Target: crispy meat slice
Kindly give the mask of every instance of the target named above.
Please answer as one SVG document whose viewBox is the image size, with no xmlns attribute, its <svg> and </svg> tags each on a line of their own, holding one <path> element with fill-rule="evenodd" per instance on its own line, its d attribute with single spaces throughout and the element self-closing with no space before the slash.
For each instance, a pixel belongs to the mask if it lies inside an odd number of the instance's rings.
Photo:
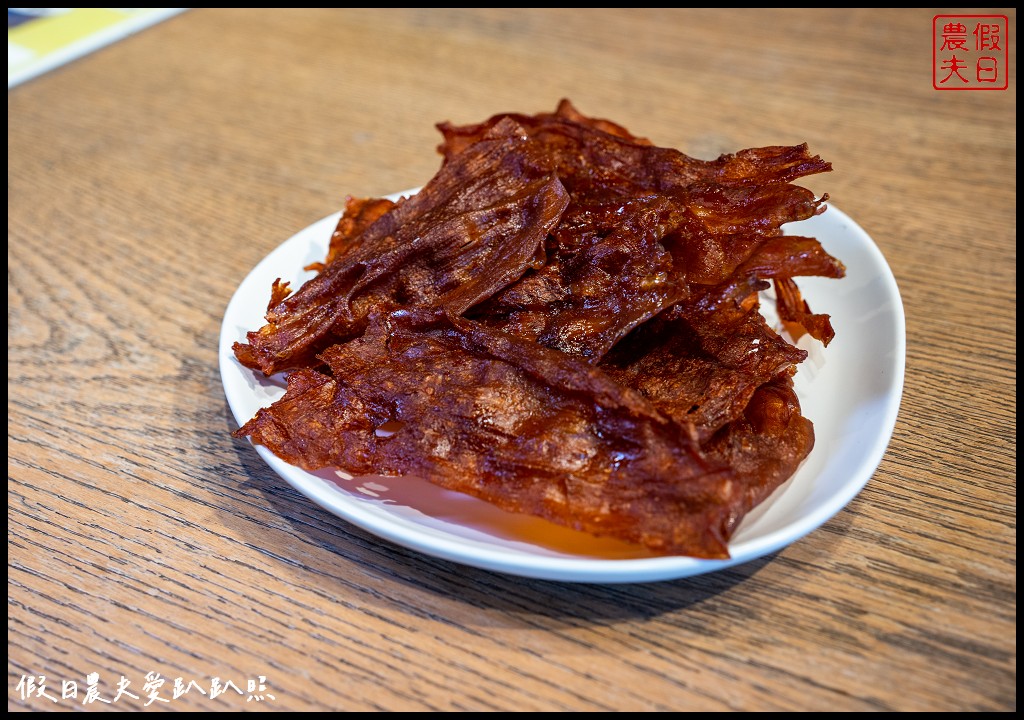
<svg viewBox="0 0 1024 720">
<path fill-rule="evenodd" d="M 554 114 L 542 113 L 533 116 L 511 113 L 497 114 L 483 123 L 459 126 L 446 122 L 437 125 L 445 140 L 438 148 L 446 164 L 484 137 L 497 126 L 511 119 L 529 135 L 536 138 L 545 146 L 558 175 L 573 196 L 585 194 L 591 197 L 632 195 L 639 191 L 668 193 L 683 192 L 700 181 L 730 185 L 744 185 L 752 188 L 767 183 L 787 183 L 797 178 L 830 170 L 831 164 L 808 154 L 806 144 L 795 146 L 774 146 L 744 150 L 734 154 L 726 154 L 711 162 L 690 157 L 675 149 L 656 146 L 609 121 L 587 118 L 577 111 L 567 100 L 563 100 Z"/>
<path fill-rule="evenodd" d="M 375 222 L 394 207 L 396 203 L 386 198 L 355 198 L 350 196 L 346 198 L 345 209 L 330 240 L 327 256 L 323 263 L 313 263 L 304 269 L 320 272 L 329 264 L 338 258 L 352 251 L 352 247 L 359 242 L 360 236 Z"/>
<path fill-rule="evenodd" d="M 247 335 L 248 345 L 235 344 L 238 360 L 267 374 L 317 364 L 316 354 L 336 342 L 361 335 L 368 312 L 400 307 L 443 307 L 456 315 L 515 280 L 536 261 L 546 236 L 555 226 L 569 199 L 551 170 L 543 150 L 510 121 L 498 123 L 487 136 L 450 163 L 446 164 L 421 192 L 387 210 L 361 233 L 357 242 L 345 242 L 321 273 L 268 311 L 266 326 Z"/>
<path fill-rule="evenodd" d="M 548 244 L 545 264 L 472 310 L 470 316 L 486 324 L 597 363 L 630 330 L 675 304 L 684 306 L 703 290 L 696 286 L 719 286 L 736 273 L 771 277 L 816 274 L 841 276 L 843 268 L 812 239 L 790 240 L 780 235 L 782 223 L 811 216 L 820 205 L 807 190 L 785 183 L 712 187 L 711 183 L 701 182 L 688 194 L 659 195 L 639 193 L 632 199 L 574 195 Z"/>
<path fill-rule="evenodd" d="M 812 314 L 792 278 L 811 275 L 840 278 L 846 270 L 812 238 L 785 236 L 782 225 L 824 211 L 824 201 L 791 181 L 831 167 L 804 146 L 755 148 L 704 162 L 652 144 L 610 121 L 585 117 L 564 100 L 554 113 L 497 115 L 482 123 L 459 127 L 443 122 L 442 168 L 417 196 L 397 202 L 349 199 L 319 275 L 291 296 L 287 283 L 274 283 L 266 326 L 235 347 L 240 362 L 268 373 L 290 369 L 287 393 L 236 431 L 307 470 L 336 465 L 352 473 L 415 476 L 486 500 L 510 511 L 534 514 L 567 526 L 642 544 L 655 553 L 725 558 L 729 539 L 744 515 L 792 475 L 814 445 L 813 427 L 801 414 L 790 376 L 807 354 L 772 331 L 760 313 L 759 293 L 775 282 L 780 317 L 826 343 L 834 335 L 827 315 Z"/>
<path fill-rule="evenodd" d="M 725 425 L 741 415 L 759 387 L 804 359 L 807 353 L 789 344 L 770 328 L 756 309 L 751 309 L 726 328 L 691 324 L 686 318 L 659 318 L 640 327 L 615 348 L 600 365 L 615 381 L 638 392 L 662 413 L 679 423 L 693 423 L 699 441 L 704 442 Z"/>
<path fill-rule="evenodd" d="M 745 512 L 741 484 L 726 482 L 732 472 L 707 462 L 685 427 L 668 420 L 637 394 L 618 385 L 600 371 L 572 357 L 464 320 L 396 313 L 373 321 L 362 338 L 328 349 L 323 356 L 332 376 L 307 369 L 290 374 L 287 395 L 238 430 L 289 462 L 310 469 L 336 465 L 350 472 L 410 475 L 484 499 L 510 511 L 531 513 L 569 527 L 640 543 L 656 553 L 727 558 L 726 543 L 735 518 Z M 400 430 L 380 438 L 377 428 L 401 423 Z"/>
<path fill-rule="evenodd" d="M 661 239 L 681 223 L 683 208 L 666 197 L 644 196 L 628 202 L 582 207 L 577 204 L 555 233 L 559 243 L 546 264 L 478 306 L 470 315 L 486 325 L 596 363 L 616 343 L 634 327 L 688 296 L 687 286 L 678 273 L 673 273 L 673 257 L 661 244 Z"/>
<path fill-rule="evenodd" d="M 808 218 L 824 208 L 811 192 L 790 183 L 797 177 L 830 169 L 829 164 L 808 153 L 806 146 L 760 148 L 723 156 L 715 161 L 700 161 L 668 148 L 658 148 L 609 121 L 587 119 L 564 100 L 555 113 L 530 116 L 515 114 L 496 115 L 482 124 L 458 127 L 445 122 L 439 126 L 447 140 L 440 149 L 447 163 L 454 161 L 494 128 L 512 120 L 545 148 L 571 200 L 548 245 L 544 264 L 469 312 L 472 318 L 596 363 L 632 329 L 674 305 L 689 302 L 700 285 L 720 285 L 773 238 L 780 235 L 784 223 Z"/>
<path fill-rule="evenodd" d="M 833 338 L 835 333 L 831 325 L 830 317 L 826 314 L 818 314 L 812 313 L 807 302 L 803 299 L 798 287 L 791 277 L 776 277 L 774 281 L 776 291 L 778 312 L 782 320 L 797 326 L 798 331 L 802 329 L 827 346 Z M 799 333 L 794 333 L 797 338 Z"/>
<path fill-rule="evenodd" d="M 742 488 L 736 493 L 741 497 L 736 504 L 739 513 L 735 524 L 748 512 L 766 499 L 792 476 L 813 448 L 814 436 L 812 423 L 802 415 L 791 377 L 788 373 L 783 373 L 758 388 L 741 415 L 709 439 L 703 446 L 709 458 L 733 469 L 734 482 Z M 733 524 L 727 534 L 736 528 Z"/>
<path fill-rule="evenodd" d="M 605 359 L 601 366 L 621 384 L 638 391 L 662 412 L 679 422 L 692 421 L 702 442 L 740 415 L 758 388 L 806 359 L 806 352 L 791 345 L 769 327 L 760 312 L 757 291 L 767 287 L 766 278 L 813 275 L 840 278 L 844 272 L 842 264 L 826 253 L 816 239 L 797 236 L 779 236 L 766 239 L 723 283 L 697 291 L 689 302 L 682 302 L 625 338 Z"/>
<path fill-rule="evenodd" d="M 448 122 L 443 122 L 436 125 L 444 137 L 444 141 L 438 148 L 438 152 L 445 156 L 446 160 L 478 141 L 493 127 L 506 118 L 510 118 L 529 132 L 536 133 L 542 127 L 559 125 L 562 121 L 594 129 L 639 145 L 653 145 L 649 140 L 635 136 L 622 126 L 609 120 L 586 117 L 575 108 L 568 99 L 563 98 L 554 113 L 541 113 L 534 115 L 528 115 L 517 113 L 503 113 L 495 115 L 481 123 L 458 126 Z"/>
</svg>

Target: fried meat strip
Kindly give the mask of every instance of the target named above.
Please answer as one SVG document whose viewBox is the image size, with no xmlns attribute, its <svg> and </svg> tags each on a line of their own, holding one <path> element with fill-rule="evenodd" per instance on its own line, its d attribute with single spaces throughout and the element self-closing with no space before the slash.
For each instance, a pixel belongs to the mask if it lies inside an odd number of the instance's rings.
<svg viewBox="0 0 1024 720">
<path fill-rule="evenodd" d="M 675 149 L 656 146 L 610 121 L 585 117 L 564 99 L 554 114 L 542 113 L 531 116 L 513 113 L 498 114 L 483 123 L 460 126 L 445 122 L 437 125 L 445 140 L 438 149 L 448 164 L 502 123 L 512 120 L 546 148 L 555 171 L 571 194 L 598 197 L 633 196 L 638 190 L 666 194 L 689 191 L 699 182 L 754 187 L 768 183 L 787 183 L 797 178 L 830 170 L 832 165 L 808 153 L 806 144 L 795 146 L 773 146 L 743 150 L 735 154 L 726 154 L 711 162 L 690 157 Z"/>
<path fill-rule="evenodd" d="M 702 445 L 710 461 L 720 463 L 733 469 L 734 486 L 733 490 L 740 513 L 728 532 L 728 537 L 745 514 L 765 500 L 792 476 L 813 448 L 814 436 L 812 423 L 801 415 L 799 401 L 794 391 L 791 377 L 785 372 L 757 388 L 741 415 L 727 425 Z"/>
<path fill-rule="evenodd" d="M 408 475 L 481 498 L 509 511 L 534 514 L 567 526 L 642 544 L 654 553 L 724 559 L 729 538 L 745 514 L 790 477 L 814 445 L 813 426 L 801 415 L 791 376 L 806 354 L 773 331 L 759 312 L 759 293 L 775 282 L 781 318 L 827 344 L 833 334 L 828 315 L 812 314 L 792 278 L 806 276 L 843 277 L 844 267 L 813 239 L 783 235 L 782 225 L 820 213 L 825 201 L 791 181 L 831 167 L 804 146 L 753 148 L 705 162 L 650 143 L 611 121 L 587 118 L 564 100 L 554 113 L 497 115 L 481 124 L 460 126 L 443 123 L 442 168 L 417 196 L 399 201 L 349 200 L 319 275 L 291 296 L 286 284 L 274 283 L 266 326 L 235 347 L 240 362 L 266 373 L 290 370 L 287 393 L 236 431 L 306 470 L 337 466 L 355 474 Z"/>
<path fill-rule="evenodd" d="M 791 277 L 777 277 L 774 281 L 777 297 L 777 305 L 780 318 L 785 321 L 796 325 L 827 346 L 833 338 L 835 334 L 828 315 L 812 313 L 806 301 L 804 301 L 798 287 Z"/>
<path fill-rule="evenodd" d="M 724 426 L 741 415 L 757 388 L 802 361 L 807 353 L 788 343 L 771 330 L 756 309 L 751 309 L 726 332 L 702 326 L 695 327 L 685 320 L 661 318 L 646 324 L 630 335 L 605 358 L 600 367 L 619 383 L 638 392 L 662 413 L 680 424 L 692 423 L 699 441 L 703 442 Z"/>
<path fill-rule="evenodd" d="M 842 277 L 844 267 L 824 250 L 816 239 L 796 236 L 779 236 L 767 239 L 723 284 L 704 288 L 687 302 L 682 302 L 622 340 L 601 365 L 619 382 L 640 392 L 662 412 L 679 422 L 693 422 L 702 441 L 740 415 L 756 389 L 806 359 L 806 352 L 791 345 L 770 328 L 759 311 L 758 290 L 768 287 L 767 279 L 788 275 Z"/>
<path fill-rule="evenodd" d="M 569 200 L 561 184 L 551 172 L 546 155 L 511 121 L 495 124 L 486 137 L 444 167 L 418 194 L 395 205 L 366 227 L 357 240 L 346 240 L 320 274 L 269 310 L 265 327 L 247 334 L 248 345 L 237 343 L 234 350 L 240 362 L 268 374 L 317 364 L 316 354 L 337 342 L 359 336 L 371 311 L 402 307 L 443 307 L 456 315 L 515 280 L 534 263 L 549 232 L 553 229 Z"/>
<path fill-rule="evenodd" d="M 350 196 L 346 199 L 346 207 L 330 240 L 325 262 L 309 264 L 305 269 L 320 272 L 335 260 L 352 251 L 354 246 L 358 243 L 361 235 L 376 221 L 395 206 L 395 202 L 385 198 L 354 198 Z"/>
<path fill-rule="evenodd" d="M 685 428 L 667 419 L 637 394 L 617 384 L 599 370 L 572 357 L 465 320 L 433 318 L 426 322 L 410 314 L 396 313 L 373 322 L 362 338 L 329 349 L 322 355 L 332 375 L 306 369 L 290 374 L 287 394 L 236 432 L 264 445 L 288 462 L 310 469 L 337 465 L 353 473 L 409 474 L 488 501 L 506 510 L 534 514 L 569 527 L 640 543 L 655 553 L 727 558 L 726 542 L 733 526 L 746 510 L 742 484 L 729 482 L 732 472 L 707 461 Z M 376 432 L 383 425 L 402 427 L 385 438 Z"/>
<path fill-rule="evenodd" d="M 830 169 L 829 164 L 807 153 L 806 146 L 762 148 L 725 156 L 711 162 L 696 160 L 668 148 L 658 148 L 609 121 L 587 119 L 564 100 L 555 114 L 498 115 L 479 125 L 457 127 L 446 123 L 439 125 L 447 141 L 439 148 L 450 163 L 493 128 L 512 119 L 544 147 L 571 199 L 548 245 L 544 266 L 499 292 L 469 315 L 479 321 L 596 363 L 632 329 L 674 305 L 687 303 L 703 285 L 719 285 L 753 256 L 764 255 L 785 222 L 806 219 L 824 208 L 811 192 L 789 183 L 797 177 Z M 777 269 L 773 278 L 816 273 L 795 270 L 788 274 Z M 812 316 L 792 313 L 794 321 Z"/>
<path fill-rule="evenodd" d="M 673 257 L 661 244 L 662 238 L 681 222 L 683 209 L 665 197 L 645 196 L 623 203 L 606 203 L 596 207 L 571 204 L 555 233 L 556 244 L 546 265 L 501 291 L 469 314 L 484 324 L 595 363 L 631 329 L 687 296 L 687 285 L 673 269 Z"/>
</svg>

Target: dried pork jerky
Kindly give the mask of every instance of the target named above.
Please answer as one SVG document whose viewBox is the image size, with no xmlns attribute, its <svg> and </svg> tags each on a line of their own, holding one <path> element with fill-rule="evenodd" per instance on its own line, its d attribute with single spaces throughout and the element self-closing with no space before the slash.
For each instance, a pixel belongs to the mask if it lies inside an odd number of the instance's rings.
<svg viewBox="0 0 1024 720">
<path fill-rule="evenodd" d="M 662 413 L 680 424 L 692 423 L 699 441 L 704 441 L 724 426 L 741 415 L 757 388 L 806 358 L 806 353 L 788 343 L 770 328 L 756 309 L 751 309 L 727 328 L 694 325 L 682 318 L 661 318 L 646 324 L 630 335 L 607 356 L 600 367 L 619 383 L 638 392 Z"/>
<path fill-rule="evenodd" d="M 469 322 L 437 317 L 426 322 L 412 315 L 399 313 L 372 321 L 364 337 L 328 349 L 322 356 L 332 375 L 306 369 L 290 374 L 287 395 L 238 430 L 286 460 L 311 470 L 336 464 L 350 472 L 413 475 L 493 503 L 509 511 L 534 514 L 577 529 L 640 543 L 657 553 L 682 553 L 713 558 L 727 557 L 726 542 L 733 519 L 745 513 L 742 484 L 727 482 L 732 472 L 707 461 L 684 426 L 671 422 L 635 393 L 616 384 L 602 372 L 570 356 Z M 400 429 L 383 437 L 376 430 L 386 425 Z"/>
<path fill-rule="evenodd" d="M 321 271 L 335 260 L 354 250 L 354 246 L 358 244 L 363 233 L 376 221 L 395 206 L 395 202 L 385 198 L 354 198 L 350 196 L 346 200 L 346 207 L 330 240 L 327 256 L 323 263 L 313 263 L 304 269 Z"/>
<path fill-rule="evenodd" d="M 564 101 L 555 114 L 496 116 L 479 125 L 459 127 L 441 124 L 447 142 L 440 149 L 450 163 L 477 138 L 511 119 L 545 147 L 571 199 L 548 244 L 545 264 L 470 312 L 479 321 L 596 362 L 630 330 L 671 306 L 689 301 L 699 285 L 722 284 L 743 263 L 763 251 L 762 246 L 781 233 L 781 224 L 810 217 L 821 209 L 821 199 L 788 181 L 800 176 L 829 169 L 829 164 L 807 153 L 806 146 L 762 148 L 725 156 L 710 162 L 696 160 L 674 150 L 658 148 L 611 123 L 611 132 L 600 129 L 608 121 L 588 120 Z M 776 270 L 773 277 L 817 273 Z"/>
<path fill-rule="evenodd" d="M 774 280 L 776 290 L 778 311 L 781 319 L 796 325 L 827 346 L 834 337 L 834 332 L 828 315 L 812 313 L 807 303 L 803 299 L 798 287 L 791 277 L 779 277 Z"/>
<path fill-rule="evenodd" d="M 336 465 L 350 472 L 416 476 L 484 499 L 510 511 L 535 514 L 568 526 L 643 544 L 654 553 L 727 558 L 727 541 L 744 515 L 793 474 L 813 445 L 813 427 L 801 414 L 790 376 L 806 354 L 771 330 L 759 312 L 759 292 L 775 282 L 782 319 L 826 342 L 833 336 L 828 316 L 812 314 L 792 278 L 804 275 L 842 277 L 844 269 L 815 239 L 783 236 L 781 225 L 821 212 L 824 201 L 791 181 L 831 167 L 803 146 L 756 148 L 704 162 L 654 145 L 610 121 L 586 118 L 565 100 L 553 114 L 501 114 L 475 126 L 441 124 L 443 167 L 418 196 L 393 204 L 385 200 L 350 200 L 317 278 L 289 297 L 287 284 L 274 283 L 267 325 L 235 349 L 240 362 L 267 372 L 293 368 L 286 395 L 236 431 L 307 470 Z"/>
<path fill-rule="evenodd" d="M 595 363 L 632 328 L 688 296 L 687 286 L 673 269 L 673 257 L 659 241 L 682 221 L 683 208 L 665 197 L 647 195 L 628 202 L 568 211 L 556 233 L 557 245 L 546 265 L 500 292 L 470 314 L 485 324 Z M 582 214 L 590 222 L 576 222 L 571 237 L 567 229 Z"/>
<path fill-rule="evenodd" d="M 511 120 L 544 145 L 555 171 L 573 196 L 607 197 L 634 196 L 638 191 L 668 194 L 687 191 L 700 181 L 753 188 L 769 183 L 787 183 L 797 178 L 830 170 L 830 164 L 808 153 L 806 144 L 795 146 L 774 146 L 744 150 L 708 161 L 690 157 L 674 149 L 655 146 L 609 121 L 584 117 L 564 100 L 554 114 L 543 113 L 532 116 L 510 113 L 496 115 L 481 124 L 460 126 L 445 122 L 437 125 L 445 140 L 439 147 L 446 164 L 484 137 L 496 127 Z M 609 125 L 619 130 L 609 132 Z"/>
<path fill-rule="evenodd" d="M 759 311 L 758 290 L 768 287 L 765 279 L 809 275 L 841 278 L 845 268 L 824 251 L 817 239 L 794 236 L 779 236 L 765 239 L 747 259 L 737 267 L 726 282 L 696 292 L 689 301 L 678 303 L 668 312 L 641 327 L 617 345 L 602 365 L 617 381 L 640 392 L 662 412 L 679 422 L 693 422 L 702 441 L 741 414 L 757 388 L 805 360 L 806 352 L 791 345 L 770 328 Z"/>
<path fill-rule="evenodd" d="M 496 124 L 490 134 L 444 167 L 419 193 L 387 210 L 362 232 L 357 240 L 345 241 L 320 273 L 294 294 L 269 309 L 265 327 L 247 334 L 248 345 L 235 344 L 238 360 L 267 374 L 316 364 L 315 354 L 334 343 L 359 336 L 369 312 L 390 308 L 443 306 L 456 315 L 519 277 L 534 262 L 548 233 L 553 229 L 569 198 L 557 178 L 552 175 L 542 149 L 510 121 Z"/>
<path fill-rule="evenodd" d="M 813 448 L 814 436 L 812 423 L 802 416 L 791 378 L 788 374 L 782 374 L 757 389 L 741 415 L 704 443 L 703 448 L 710 460 L 730 467 L 734 473 L 736 522 L 728 527 L 724 536 L 729 537 L 744 515 L 763 501 L 795 473 L 800 464 Z"/>
</svg>

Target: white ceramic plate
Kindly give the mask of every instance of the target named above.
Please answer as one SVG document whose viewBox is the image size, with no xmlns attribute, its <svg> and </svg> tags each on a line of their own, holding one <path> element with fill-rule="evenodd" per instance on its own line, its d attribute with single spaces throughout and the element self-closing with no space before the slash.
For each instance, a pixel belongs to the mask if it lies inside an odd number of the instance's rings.
<svg viewBox="0 0 1024 720">
<path fill-rule="evenodd" d="M 895 280 L 883 256 L 870 237 L 847 216 L 831 206 L 824 214 L 786 228 L 787 232 L 819 238 L 826 250 L 845 263 L 848 273 L 845 279 L 799 278 L 799 287 L 815 312 L 830 313 L 837 336 L 826 350 L 809 338 L 800 344 L 812 353 L 798 371 L 795 383 L 805 416 L 815 424 L 815 448 L 795 475 L 743 521 L 729 545 L 731 559 L 723 561 L 676 557 L 654 557 L 633 545 L 572 531 L 537 518 L 506 513 L 483 501 L 442 489 L 420 479 L 351 476 L 332 470 L 310 473 L 285 463 L 260 445 L 254 447 L 272 469 L 310 499 L 344 519 L 376 535 L 422 553 L 489 570 L 551 580 L 604 583 L 659 581 L 714 571 L 770 554 L 816 529 L 838 512 L 864 487 L 882 459 L 895 425 L 904 380 L 905 328 L 903 309 Z M 286 384 L 281 376 L 267 378 L 238 364 L 231 345 L 262 325 L 272 283 L 278 276 L 297 287 L 314 275 L 300 268 L 322 259 L 340 213 L 320 220 L 287 240 L 254 268 L 237 289 L 226 310 L 220 338 L 220 367 L 227 400 L 239 425 L 282 395 Z M 765 302 L 766 317 L 775 303 Z"/>
</svg>

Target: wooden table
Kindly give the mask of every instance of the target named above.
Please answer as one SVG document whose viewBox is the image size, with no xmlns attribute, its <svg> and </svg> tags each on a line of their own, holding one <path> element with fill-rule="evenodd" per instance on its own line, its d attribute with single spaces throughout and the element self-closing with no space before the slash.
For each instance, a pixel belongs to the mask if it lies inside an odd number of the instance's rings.
<svg viewBox="0 0 1024 720">
<path fill-rule="evenodd" d="M 931 87 L 931 11 L 193 10 L 11 90 L 8 96 L 9 709 L 82 707 L 93 672 L 102 698 L 111 699 L 123 675 L 129 693 L 107 707 L 237 710 L 1009 710 L 1016 709 L 1015 13 L 1010 10 L 1010 85 L 1007 91 L 943 92 Z M 419 555 L 350 526 L 288 487 L 239 439 L 220 384 L 216 339 L 226 303 L 248 270 L 290 234 L 340 207 L 346 193 L 369 197 L 423 184 L 437 169 L 435 121 L 476 122 L 500 111 L 546 112 L 569 96 L 584 113 L 611 118 L 658 143 L 704 157 L 752 146 L 806 142 L 836 169 L 807 182 L 871 232 L 898 280 L 907 316 L 907 379 L 900 415 L 888 453 L 864 491 L 824 527 L 773 555 L 721 572 L 661 583 L 606 586 L 539 581 L 490 573 Z M 247 682 L 264 676 L 264 701 L 250 700 Z M 147 672 L 165 679 L 154 702 L 145 687 Z M 214 679 L 237 687 L 210 699 Z M 78 684 L 78 698 L 60 697 L 70 680 Z M 192 690 L 173 698 L 176 677 Z"/>
</svg>

